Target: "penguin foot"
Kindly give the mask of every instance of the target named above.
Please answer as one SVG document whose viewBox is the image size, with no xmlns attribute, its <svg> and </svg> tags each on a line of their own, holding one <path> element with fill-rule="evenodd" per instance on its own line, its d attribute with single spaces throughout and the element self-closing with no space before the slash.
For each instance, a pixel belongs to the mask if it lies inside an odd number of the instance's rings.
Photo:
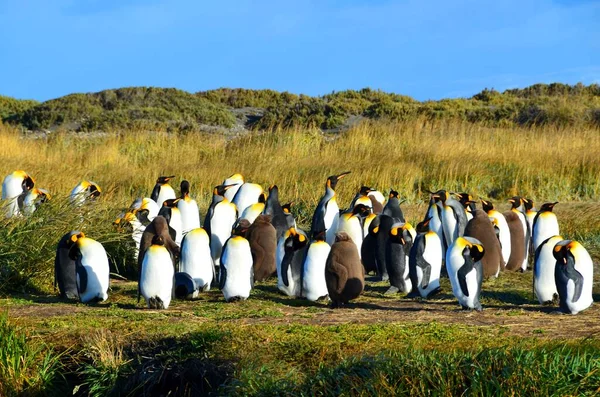
<svg viewBox="0 0 600 397">
<path fill-rule="evenodd" d="M 441 287 L 438 287 L 436 288 L 427 294 L 426 298 L 429 298 L 434 296 L 440 293 L 441 293 L 442 290 Z"/>
<path fill-rule="evenodd" d="M 389 280 L 389 276 L 387 275 L 382 276 L 380 277 L 380 281 L 387 281 Z"/>
<path fill-rule="evenodd" d="M 230 299 L 225 301 L 228 303 L 237 302 L 237 301 L 241 301 L 243 299 L 239 296 L 236 296 L 229 298 Z"/>
<path fill-rule="evenodd" d="M 386 295 L 390 295 L 397 294 L 399 292 L 399 288 L 398 288 L 394 286 L 390 286 L 390 288 L 383 294 Z"/>
<path fill-rule="evenodd" d="M 421 297 L 417 290 L 413 290 L 407 294 L 406 297 L 412 299 L 419 298 Z"/>
</svg>

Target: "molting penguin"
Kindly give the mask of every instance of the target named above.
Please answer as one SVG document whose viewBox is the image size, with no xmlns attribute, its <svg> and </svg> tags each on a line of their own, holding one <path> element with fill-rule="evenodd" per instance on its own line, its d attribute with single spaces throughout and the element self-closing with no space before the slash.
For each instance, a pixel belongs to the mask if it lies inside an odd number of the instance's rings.
<svg viewBox="0 0 600 397">
<path fill-rule="evenodd" d="M 216 266 L 220 266 L 220 259 L 224 243 L 231 235 L 231 231 L 237 219 L 237 207 L 225 197 L 225 194 L 233 185 L 219 185 L 214 188 L 212 201 L 205 218 L 204 227 L 210 237 L 210 243 L 212 256 Z"/>
<path fill-rule="evenodd" d="M 342 232 L 338 234 L 327 258 L 325 270 L 325 277 L 327 286 L 328 294 L 332 302 L 332 307 L 339 307 L 345 304 L 349 301 L 358 297 L 364 289 L 364 269 L 358 256 L 358 252 L 355 245 L 347 234 Z"/>
<path fill-rule="evenodd" d="M 383 211 L 385 203 L 385 198 L 383 194 L 379 191 L 375 190 L 371 190 L 368 194 L 368 196 L 370 199 L 372 203 L 372 210 L 374 214 L 381 214 Z"/>
<path fill-rule="evenodd" d="M 231 302 L 237 300 L 246 300 L 249 296 L 254 283 L 253 276 L 253 260 L 250 245 L 247 239 L 239 235 L 232 235 L 226 242 L 223 248 L 219 275 L 219 284 L 226 302 Z"/>
<path fill-rule="evenodd" d="M 496 219 L 499 232 L 499 239 L 501 247 L 502 258 L 506 265 L 509 261 L 511 253 L 511 239 L 510 230 L 506 219 L 503 214 L 498 211 L 494 209 L 494 205 L 489 201 L 481 200 L 483 209 L 491 219 Z"/>
<path fill-rule="evenodd" d="M 311 232 L 313 237 L 324 231 L 326 232 L 326 242 L 331 245 L 335 239 L 335 234 L 337 230 L 339 221 L 339 207 L 336 200 L 335 188 L 339 180 L 349 174 L 349 170 L 338 175 L 328 176 L 325 186 L 325 194 L 321 199 L 313 215 L 311 226 Z"/>
<path fill-rule="evenodd" d="M 243 214 L 246 208 L 261 201 L 261 199 L 264 204 L 264 192 L 262 186 L 252 183 L 245 182 L 247 183 L 242 184 L 232 201 L 236 206 L 240 214 Z"/>
<path fill-rule="evenodd" d="M 413 237 L 406 227 L 407 224 L 397 224 L 393 225 L 390 231 L 385 253 L 386 257 L 386 265 L 390 283 L 390 287 L 385 294 L 391 294 L 399 292 L 409 293 L 412 289 L 412 283 L 409 274 L 409 267 L 407 258 L 413 243 Z"/>
<path fill-rule="evenodd" d="M 180 185 L 181 191 L 180 199 L 177 203 L 177 207 L 181 213 L 182 229 L 183 235 L 194 229 L 200 228 L 200 216 L 198 206 L 196 201 L 190 197 L 190 185 L 187 180 L 183 180 Z"/>
<path fill-rule="evenodd" d="M 538 247 L 535 253 L 534 259 L 533 280 L 534 292 L 540 304 L 552 304 L 558 297 L 558 293 L 555 280 L 555 275 L 556 261 L 553 250 L 556 245 L 564 239 L 560 236 L 553 236 L 543 241 Z"/>
<path fill-rule="evenodd" d="M 340 217 L 338 225 L 338 232 L 346 232 L 356 245 L 360 256 L 363 238 L 363 228 L 362 219 L 370 213 L 371 208 L 359 203 L 353 209 L 351 213 L 343 213 Z"/>
<path fill-rule="evenodd" d="M 181 247 L 181 257 L 179 265 L 179 272 L 188 274 L 193 281 L 193 289 L 183 288 L 190 283 L 183 281 L 181 285 L 177 282 L 178 278 L 176 276 L 175 294 L 177 297 L 184 296 L 194 296 L 198 290 L 206 291 L 210 290 L 210 284 L 215 278 L 215 270 L 210 248 L 210 240 L 206 231 L 202 228 L 196 228 L 187 233 L 183 239 Z"/>
<path fill-rule="evenodd" d="M 510 232 L 510 246 L 511 248 L 509 260 L 506 264 L 506 270 L 517 271 L 517 270 L 524 271 L 523 266 L 526 251 L 525 236 L 523 229 L 523 224 L 518 214 L 511 210 L 506 212 L 503 214 Z"/>
<path fill-rule="evenodd" d="M 55 289 L 58 284 L 61 299 L 78 300 L 79 298 L 79 294 L 77 286 L 77 278 L 76 261 L 69 256 L 69 251 L 73 244 L 72 238 L 78 239 L 84 237 L 84 234 L 79 231 L 71 231 L 62 237 L 57 246 L 55 260 L 54 283 Z"/>
<path fill-rule="evenodd" d="M 400 206 L 401 202 L 399 198 L 399 193 L 392 189 L 390 192 L 387 204 L 385 206 L 383 209 L 382 214 L 390 216 L 397 219 L 401 222 L 405 222 L 404 216 Z"/>
<path fill-rule="evenodd" d="M 473 218 L 467 224 L 465 231 L 465 236 L 471 237 L 480 241 L 485 250 L 485 256 L 481 259 L 483 270 L 483 278 L 497 277 L 499 273 L 504 267 L 500 243 L 496 234 L 494 227 L 487 214 L 482 210 L 477 209 L 473 214 Z"/>
<path fill-rule="evenodd" d="M 288 296 L 302 297 L 302 281 L 303 265 L 308 243 L 306 234 L 302 231 L 292 227 L 285 235 L 284 247 L 284 254 L 280 264 L 277 269 L 278 281 L 278 289 Z"/>
<path fill-rule="evenodd" d="M 563 240 L 556 245 L 553 250 L 556 259 L 555 276 L 556 286 L 559 294 L 560 310 L 566 313 L 576 314 L 590 307 L 593 302 L 592 292 L 593 280 L 593 263 L 586 249 L 579 243 L 575 241 Z"/>
<path fill-rule="evenodd" d="M 19 209 L 23 214 L 27 215 L 31 215 L 41 204 L 46 202 L 50 200 L 51 196 L 47 190 L 35 187 L 30 190 L 21 194 L 22 195 L 17 198 Z"/>
<path fill-rule="evenodd" d="M 93 200 L 100 196 L 101 190 L 99 186 L 95 182 L 87 180 L 82 180 L 78 185 L 73 188 L 70 194 L 70 202 L 75 205 L 81 205 L 88 200 Z"/>
<path fill-rule="evenodd" d="M 443 258 L 442 255 L 442 243 L 437 234 L 429 229 L 430 218 L 418 224 L 416 229 L 417 235 L 410 250 L 408 266 L 409 266 L 409 275 L 412 285 L 412 290 L 408 297 L 414 297 L 419 296 L 426 298 L 436 294 L 441 290 L 440 285 L 440 276 Z"/>
<path fill-rule="evenodd" d="M 175 176 L 173 175 L 170 176 L 160 176 L 157 180 L 152 192 L 150 198 L 156 202 L 159 207 L 162 207 L 164 201 L 170 199 L 175 199 L 176 195 L 174 190 L 168 182 Z"/>
<path fill-rule="evenodd" d="M 145 253 L 143 261 L 141 274 L 139 282 L 139 289 L 141 294 L 145 299 L 149 309 L 166 309 L 169 307 L 173 292 L 174 274 L 174 269 L 171 255 L 165 244 L 163 237 L 159 235 L 155 235 L 152 239 L 152 243 Z"/>
<path fill-rule="evenodd" d="M 560 234 L 558 221 L 556 216 L 553 212 L 553 208 L 558 202 L 548 203 L 543 204 L 535 216 L 532 231 L 533 247 L 535 251 L 543 241 L 548 238 Z"/>
<path fill-rule="evenodd" d="M 302 285 L 302 295 L 307 299 L 311 301 L 316 301 L 321 298 L 327 296 L 328 292 L 325 276 L 325 269 L 326 263 L 331 247 L 325 241 L 325 233 L 319 233 L 311 243 L 308 248 L 304 262 L 303 268 Z"/>
<path fill-rule="evenodd" d="M 441 209 L 441 219 L 443 232 L 447 248 L 449 247 L 457 237 L 463 236 L 467 221 L 466 213 L 461 203 L 455 199 L 446 190 L 440 190 L 432 194 L 432 197 L 440 199 L 438 203 Z"/>
<path fill-rule="evenodd" d="M 19 211 L 18 206 L 18 197 L 25 193 L 29 192 L 33 188 L 35 183 L 32 177 L 28 175 L 25 171 L 17 170 L 5 177 L 2 186 L 2 195 L 3 205 L 5 208 L 5 216 L 8 218 L 18 215 Z"/>
<path fill-rule="evenodd" d="M 81 302 L 86 303 L 93 301 L 105 301 L 108 297 L 107 293 L 109 286 L 109 264 L 106 252 L 102 244 L 92 239 L 88 238 L 82 233 L 72 234 L 67 243 L 69 247 L 69 257 L 76 262 L 76 277 L 79 296 Z"/>
<path fill-rule="evenodd" d="M 174 240 L 179 247 L 183 238 L 182 216 L 178 206 L 179 199 L 168 199 L 163 202 L 163 205 L 159 212 L 159 215 L 163 216 L 167 221 L 170 227 L 175 231 L 176 235 Z"/>
<path fill-rule="evenodd" d="M 484 248 L 478 240 L 470 237 L 458 237 L 448 249 L 446 256 L 446 266 L 452 287 L 453 293 L 458 300 L 463 309 L 473 309 L 481 311 L 482 309 L 479 299 L 483 277 L 483 272 L 481 260 L 485 253 Z"/>
<path fill-rule="evenodd" d="M 511 211 L 518 216 L 521 222 L 523 228 L 524 238 L 524 257 L 523 261 L 521 265 L 521 271 L 526 271 L 527 270 L 531 240 L 531 229 L 528 222 L 526 214 L 525 201 L 519 196 L 515 196 L 508 200 L 512 205 Z M 511 236 L 511 252 L 516 249 Z"/>
<path fill-rule="evenodd" d="M 253 259 L 254 281 L 261 281 L 276 273 L 277 269 L 276 263 L 277 233 L 275 228 L 269 215 L 259 215 L 248 229 L 248 237 Z"/>
<path fill-rule="evenodd" d="M 231 203 L 239 189 L 244 183 L 244 179 L 242 175 L 238 173 L 235 173 L 223 181 L 222 185 L 231 187 L 224 193 L 224 197 L 228 199 Z"/>
</svg>

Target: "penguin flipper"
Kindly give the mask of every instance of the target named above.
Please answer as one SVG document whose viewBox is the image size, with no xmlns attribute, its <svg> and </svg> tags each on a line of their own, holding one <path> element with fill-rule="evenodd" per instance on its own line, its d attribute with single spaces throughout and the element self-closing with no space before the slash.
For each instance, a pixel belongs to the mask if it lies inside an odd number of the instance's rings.
<svg viewBox="0 0 600 397">
<path fill-rule="evenodd" d="M 156 202 L 160 193 L 160 191 L 161 185 L 157 183 L 154 187 L 152 192 L 150 198 Z M 160 206 L 162 206 L 162 203 L 156 203 Z"/>
<path fill-rule="evenodd" d="M 290 267 L 293 257 L 293 253 L 289 252 L 286 252 L 282 260 L 281 265 L 281 274 L 282 280 L 285 286 L 289 288 L 289 284 L 288 271 Z"/>
<path fill-rule="evenodd" d="M 468 287 L 466 281 L 466 277 L 468 273 L 472 270 L 472 266 L 463 265 L 457 272 L 457 276 L 462 293 L 467 297 L 469 297 L 469 292 Z"/>
<path fill-rule="evenodd" d="M 321 232 L 326 231 L 325 222 L 326 209 L 328 201 L 321 201 L 317 207 L 313 216 L 311 227 L 311 233 L 313 237 L 317 234 Z"/>
<path fill-rule="evenodd" d="M 87 272 L 85 268 L 81 263 L 80 259 L 78 259 L 76 265 L 76 270 L 78 278 L 78 290 L 79 294 L 80 294 L 86 291 L 87 287 L 88 279 Z"/>
<path fill-rule="evenodd" d="M 431 266 L 425 266 L 427 267 L 423 268 L 423 277 L 421 283 L 421 288 L 423 289 L 427 289 L 427 287 L 428 287 L 431 274 Z"/>
<path fill-rule="evenodd" d="M 220 267 L 219 287 L 222 291 L 224 288 L 226 283 L 227 271 L 224 263 L 222 261 Z"/>
<path fill-rule="evenodd" d="M 569 277 L 573 280 L 575 289 L 574 290 L 572 302 L 577 302 L 581 296 L 582 292 L 583 284 L 583 277 L 580 272 L 573 268 L 571 272 L 569 272 Z"/>
</svg>

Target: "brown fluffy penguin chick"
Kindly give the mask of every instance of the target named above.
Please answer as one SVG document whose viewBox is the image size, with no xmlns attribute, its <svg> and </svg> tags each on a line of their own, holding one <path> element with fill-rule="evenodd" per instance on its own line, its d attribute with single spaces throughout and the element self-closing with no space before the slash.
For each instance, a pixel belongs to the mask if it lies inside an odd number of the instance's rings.
<svg viewBox="0 0 600 397">
<path fill-rule="evenodd" d="M 338 307 L 359 296 L 362 292 L 364 288 L 364 269 L 358 254 L 357 247 L 348 235 L 344 232 L 340 232 L 336 236 L 335 242 L 332 246 L 326 262 L 325 273 L 326 282 L 329 296 L 332 301 L 332 307 Z"/>
<path fill-rule="evenodd" d="M 511 250 L 508 262 L 506 265 L 506 270 L 515 271 L 520 270 L 525 258 L 525 239 L 523 225 L 517 214 L 512 211 L 505 211 L 503 214 L 506 219 L 510 232 Z"/>
<path fill-rule="evenodd" d="M 276 271 L 276 263 L 277 233 L 275 228 L 271 223 L 271 216 L 267 215 L 259 215 L 248 229 L 248 238 L 253 259 L 254 281 L 261 281 L 273 275 Z"/>
<path fill-rule="evenodd" d="M 485 254 L 482 260 L 483 274 L 484 278 L 495 277 L 498 275 L 499 271 L 504 269 L 504 263 L 502 258 L 501 247 L 493 226 L 486 212 L 482 210 L 478 209 L 473 213 L 473 219 L 469 220 L 466 226 L 464 235 L 478 239 L 482 244 L 485 250 Z"/>
</svg>

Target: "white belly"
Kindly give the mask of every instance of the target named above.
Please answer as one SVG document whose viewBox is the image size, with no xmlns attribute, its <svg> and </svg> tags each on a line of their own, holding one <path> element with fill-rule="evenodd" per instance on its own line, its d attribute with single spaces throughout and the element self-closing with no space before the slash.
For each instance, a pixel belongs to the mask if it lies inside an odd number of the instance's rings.
<svg viewBox="0 0 600 397">
<path fill-rule="evenodd" d="M 442 226 L 444 234 L 449 237 L 449 241 L 450 245 L 458 236 L 457 222 L 452 208 L 448 206 L 444 206 L 442 210 Z"/>
<path fill-rule="evenodd" d="M 97 298 L 104 302 L 108 297 L 107 293 L 109 286 L 109 264 L 107 255 L 102 245 L 98 242 L 92 240 L 87 242 L 85 246 L 80 248 L 82 256 L 81 263 L 85 268 L 87 275 L 87 285 L 85 291 L 80 291 L 80 300 L 85 303 Z"/>
<path fill-rule="evenodd" d="M 501 245 L 501 251 L 503 259 L 505 264 L 507 263 L 510 257 L 511 251 L 511 247 L 510 230 L 507 222 L 505 217 L 498 211 L 493 210 L 488 213 L 488 217 L 496 219 L 498 223 L 499 233 L 499 238 Z"/>
<path fill-rule="evenodd" d="M 533 238 L 534 250 L 546 239 L 556 235 L 560 235 L 558 222 L 556 216 L 551 213 L 549 214 L 540 214 L 534 228 L 533 233 Z"/>
<path fill-rule="evenodd" d="M 223 263 L 220 265 L 226 267 L 226 281 L 222 291 L 224 296 L 227 301 L 234 297 L 239 297 L 243 299 L 248 299 L 251 289 L 251 276 L 253 271 L 251 251 L 249 243 L 244 238 L 244 241 L 236 242 L 235 247 L 227 245 L 223 255 Z"/>
<path fill-rule="evenodd" d="M 423 276 L 421 268 L 417 266 L 418 286 L 421 296 L 426 296 L 434 290 L 440 287 L 440 275 L 442 263 L 442 244 L 437 234 L 430 232 L 425 235 L 426 241 L 426 245 L 423 254 L 423 259 L 431 265 L 429 282 L 426 289 L 421 289 L 420 286 Z"/>
<path fill-rule="evenodd" d="M 335 235 L 337 231 L 339 222 L 339 209 L 338 205 L 336 201 L 332 199 L 327 204 L 324 220 L 326 231 L 326 242 L 331 246 L 335 241 Z"/>
<path fill-rule="evenodd" d="M 236 220 L 234 212 L 229 204 L 218 203 L 214 208 L 214 212 L 210 222 L 211 237 L 211 241 L 210 243 L 212 256 L 216 266 L 219 266 L 222 249 L 224 244 L 231 235 L 232 228 Z"/>
<path fill-rule="evenodd" d="M 539 302 L 542 304 L 553 300 L 554 295 L 558 293 L 557 290 L 555 280 L 555 272 L 556 260 L 553 255 L 553 249 L 556 244 L 563 239 L 559 236 L 552 238 L 540 249 L 538 257 L 536 258 L 534 276 L 534 291 Z"/>
<path fill-rule="evenodd" d="M 176 197 L 175 191 L 173 189 L 170 185 L 162 185 L 160 189 L 156 202 L 159 207 L 162 207 L 164 201 L 172 199 L 175 199 Z"/>
<path fill-rule="evenodd" d="M 172 294 L 174 271 L 171 257 L 167 249 L 162 246 L 151 246 L 146 252 L 142 266 L 142 271 L 140 279 L 140 293 L 148 302 L 150 298 L 160 298 L 166 310 L 170 304 Z"/>
<path fill-rule="evenodd" d="M 200 219 L 199 210 L 195 200 L 184 201 L 186 200 L 181 200 L 176 204 L 181 214 L 182 231 L 183 235 L 187 234 L 189 232 L 194 229 L 200 228 Z"/>
<path fill-rule="evenodd" d="M 310 245 L 304 264 L 303 273 L 303 296 L 311 301 L 315 301 L 319 298 L 328 295 L 328 292 L 325 277 L 325 268 L 327 257 L 330 251 L 330 246 L 325 242 L 315 242 Z"/>
<path fill-rule="evenodd" d="M 258 202 L 260 196 L 263 191 L 262 187 L 259 185 L 251 183 L 244 183 L 239 189 L 232 202 L 237 206 L 239 214 L 243 214 L 244 210 L 248 207 Z"/>
<path fill-rule="evenodd" d="M 210 287 L 210 284 L 213 278 L 213 261 L 210 249 L 209 239 L 204 229 L 198 228 L 189 232 L 184 239 L 181 250 L 180 271 L 189 274 L 195 281 L 200 288 L 207 287 L 207 291 Z"/>
<path fill-rule="evenodd" d="M 521 222 L 523 228 L 525 241 L 525 255 L 521 268 L 523 271 L 527 270 L 529 254 L 528 242 L 527 238 L 528 224 L 526 217 L 522 212 L 518 211 L 514 211 L 518 216 Z"/>
<path fill-rule="evenodd" d="M 348 218 L 344 216 L 339 218 L 337 232 L 346 232 L 358 248 L 359 258 L 361 257 L 361 249 L 363 238 L 363 232 L 360 221 L 358 216 L 352 216 Z"/>
</svg>

